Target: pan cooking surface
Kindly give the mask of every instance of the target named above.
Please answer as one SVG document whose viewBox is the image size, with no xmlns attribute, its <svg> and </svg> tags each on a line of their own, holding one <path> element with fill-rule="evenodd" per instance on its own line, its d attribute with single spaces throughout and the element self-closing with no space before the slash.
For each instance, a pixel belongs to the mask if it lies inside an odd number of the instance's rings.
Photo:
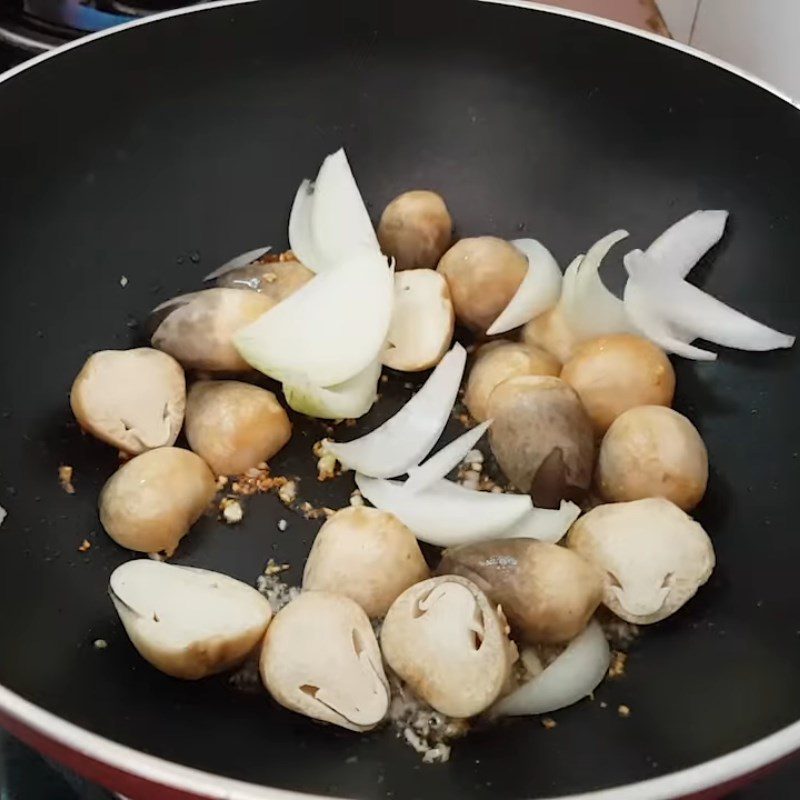
<svg viewBox="0 0 800 800">
<path fill-rule="evenodd" d="M 800 116 L 789 104 L 715 66 L 624 33 L 559 16 L 474 3 L 266 1 L 183 16 L 116 34 L 43 63 L 0 85 L 0 342 L 0 501 L 10 514 L 0 530 L 0 683 L 73 722 L 144 752 L 242 780 L 306 792 L 368 798 L 512 798 L 565 794 L 638 781 L 694 765 L 757 740 L 800 717 L 800 636 L 796 496 L 800 478 L 800 356 L 796 350 L 757 356 L 724 352 L 717 364 L 678 364 L 677 408 L 696 422 L 711 452 L 711 488 L 697 515 L 714 539 L 719 565 L 710 583 L 682 612 L 646 631 L 633 646 L 625 679 L 603 683 L 594 700 L 556 714 L 559 727 L 546 731 L 536 719 L 512 721 L 457 741 L 449 765 L 427 766 L 389 730 L 362 737 L 318 725 L 276 707 L 265 694 L 236 691 L 223 677 L 196 684 L 172 681 L 136 656 L 105 594 L 109 573 L 130 556 L 102 534 L 96 514 L 97 492 L 116 465 L 116 453 L 78 431 L 66 402 L 72 379 L 90 351 L 139 345 L 146 311 L 169 296 L 198 287 L 203 275 L 237 252 L 268 243 L 284 248 L 289 205 L 298 184 L 329 153 L 344 143 L 374 219 L 389 199 L 406 188 L 431 187 L 445 195 L 461 235 L 536 236 L 550 247 L 562 266 L 602 235 L 620 226 L 631 230 L 631 246 L 645 246 L 668 225 L 695 208 L 729 208 L 733 216 L 724 241 L 698 270 L 698 281 L 714 294 L 780 330 L 798 331 L 800 220 L 796 189 Z M 207 567 L 253 583 L 270 556 L 293 565 L 286 580 L 296 583 L 319 523 L 288 512 L 273 495 L 249 501 L 244 522 L 234 529 L 207 518 L 184 541 L 174 562 Z M 350 478 L 319 484 L 311 449 L 323 426 L 298 419 L 292 443 L 273 463 L 274 472 L 300 476 L 300 495 L 315 505 L 344 506 L 353 487 Z M 393 378 L 360 430 L 370 429 L 409 397 L 402 378 Z M 74 496 L 59 488 L 58 465 L 74 466 Z M 626 720 L 615 713 L 621 703 L 632 709 Z"/>
</svg>

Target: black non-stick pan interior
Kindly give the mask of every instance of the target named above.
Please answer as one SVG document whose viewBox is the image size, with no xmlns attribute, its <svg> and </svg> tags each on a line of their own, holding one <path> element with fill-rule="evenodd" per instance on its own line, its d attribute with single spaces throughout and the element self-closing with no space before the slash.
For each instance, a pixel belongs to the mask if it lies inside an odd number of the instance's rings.
<svg viewBox="0 0 800 800">
<path fill-rule="evenodd" d="M 300 180 L 314 173 L 323 156 L 344 144 L 374 218 L 389 199 L 405 188 L 433 187 L 447 198 L 461 235 L 533 236 L 547 243 L 563 266 L 602 235 L 621 226 L 631 231 L 631 246 L 645 246 L 668 225 L 695 208 L 730 208 L 729 233 L 696 274 L 700 283 L 724 300 L 782 330 L 798 331 L 800 225 L 797 186 L 800 115 L 790 104 L 722 68 L 627 33 L 560 16 L 474 2 L 331 2 L 266 0 L 180 16 L 119 33 L 52 58 L 0 84 L 0 501 L 10 514 L 0 530 L 0 683 L 60 716 L 136 749 L 208 771 L 274 787 L 357 798 L 515 798 L 560 795 L 640 781 L 688 767 L 746 745 L 800 718 L 800 539 L 796 529 L 800 460 L 800 356 L 794 351 L 763 355 L 723 352 L 717 363 L 679 363 L 676 407 L 697 422 L 711 454 L 711 488 L 697 515 L 714 539 L 719 564 L 710 583 L 682 612 L 643 633 L 632 647 L 625 679 L 605 683 L 591 700 L 557 714 L 554 730 L 526 718 L 478 731 L 456 744 L 449 764 L 427 766 L 389 730 L 361 736 L 324 727 L 280 709 L 266 695 L 234 689 L 224 677 L 189 684 L 168 678 L 141 661 L 127 640 L 105 592 L 110 571 L 131 556 L 104 536 L 96 515 L 96 494 L 117 463 L 117 454 L 79 432 L 66 401 L 72 379 L 90 352 L 142 343 L 144 317 L 157 302 L 200 285 L 201 276 L 235 253 L 266 243 L 285 248 L 289 205 Z M 205 518 L 182 544 L 175 563 L 210 567 L 253 583 L 270 556 L 293 565 L 286 580 L 296 583 L 319 521 L 306 521 L 270 495 L 253 499 L 239 528 Z M 293 442 L 272 464 L 276 472 L 300 476 L 300 495 L 315 505 L 344 506 L 352 489 L 351 477 L 320 485 L 310 447 L 325 434 L 320 424 L 297 418 Z M 384 399 L 349 437 L 385 418 L 410 394 L 400 377 L 384 386 Z M 63 492 L 57 474 L 61 463 L 74 466 L 75 495 Z"/>
</svg>

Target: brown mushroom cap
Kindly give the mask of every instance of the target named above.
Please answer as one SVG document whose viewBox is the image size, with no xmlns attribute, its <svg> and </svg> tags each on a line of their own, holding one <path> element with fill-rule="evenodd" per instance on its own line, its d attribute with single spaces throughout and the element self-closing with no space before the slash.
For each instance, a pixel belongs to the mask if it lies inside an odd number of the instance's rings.
<svg viewBox="0 0 800 800">
<path fill-rule="evenodd" d="M 675 388 L 675 374 L 672 365 L 664 352 L 648 340 L 632 334 L 615 334 L 594 339 L 579 345 L 561 372 L 561 378 L 575 389 L 588 413 L 598 434 L 603 434 L 618 416 L 628 409 L 642 405 L 671 405 Z"/>
<path fill-rule="evenodd" d="M 522 339 L 527 345 L 539 347 L 552 355 L 562 363 L 568 362 L 579 342 L 577 336 L 571 329 L 565 319 L 560 304 L 556 306 L 527 323 L 523 328 Z"/>
<path fill-rule="evenodd" d="M 186 387 L 183 369 L 171 356 L 149 347 L 124 351 L 100 351 L 89 357 L 73 383 L 70 398 L 72 410 L 82 428 L 103 441 L 129 454 L 137 454 L 150 449 L 174 444 L 182 426 L 186 402 Z"/>
<path fill-rule="evenodd" d="M 620 415 L 610 427 L 601 444 L 597 467 L 597 485 L 604 498 L 610 501 L 627 501 L 653 497 L 665 497 L 687 512 L 695 507 L 705 494 L 708 478 L 708 458 L 706 448 L 696 428 L 687 418 L 672 409 L 661 406 L 650 405 L 633 408 Z"/>
<path fill-rule="evenodd" d="M 438 569 L 440 573 L 461 575 L 473 581 L 492 602 L 501 606 L 515 634 L 523 640 L 533 643 L 559 643 L 569 641 L 584 629 L 602 599 L 602 573 L 591 564 L 563 547 L 531 539 L 520 538 L 491 541 L 445 549 Z"/>
<path fill-rule="evenodd" d="M 595 446 L 591 423 L 575 391 L 559 378 L 543 376 L 522 376 L 503 381 L 490 395 L 487 415 L 494 420 L 489 432 L 491 448 L 500 467 L 515 487 L 524 492 L 530 492 L 536 506 L 556 508 L 561 499 L 578 499 L 589 487 L 594 466 Z"/>
<path fill-rule="evenodd" d="M 315 539 L 307 560 L 303 577 L 303 589 L 335 592 L 348 596 L 359 604 L 371 618 L 383 617 L 396 598 L 409 587 L 428 577 L 429 571 L 414 534 L 392 514 L 369 507 L 350 507 L 338 511 L 322 526 Z"/>
<path fill-rule="evenodd" d="M 490 395 L 498 385 L 509 378 L 527 375 L 543 375 L 558 376 L 561 367 L 558 361 L 552 356 L 539 348 L 530 347 L 525 344 L 500 340 L 487 343 L 479 349 L 469 374 L 464 399 L 465 404 L 472 417 L 480 423 L 488 419 L 488 404 Z"/>
<path fill-rule="evenodd" d="M 152 553 L 164 551 L 169 557 L 175 550 L 180 540 L 203 513 L 216 493 L 216 479 L 204 461 L 191 451 L 172 447 L 164 447 L 142 453 L 129 461 L 114 473 L 102 489 L 99 500 L 100 521 L 109 536 L 122 546 L 134 551 Z"/>
<path fill-rule="evenodd" d="M 449 246 L 452 238 L 452 220 L 443 198 L 435 192 L 424 190 L 416 190 L 403 193 L 390 202 L 384 210 L 378 227 L 377 236 L 383 252 L 395 258 L 397 270 L 424 268 L 434 268 Z"/>
<path fill-rule="evenodd" d="M 233 342 L 235 334 L 242 328 L 250 324 L 276 304 L 269 296 L 257 292 L 228 288 L 213 288 L 177 297 L 153 311 L 152 323 L 156 326 L 151 340 L 153 347 L 170 354 L 186 368 L 215 372 L 239 372 L 250 371 L 251 367 L 240 355 Z"/>
<path fill-rule="evenodd" d="M 261 462 L 270 460 L 291 438 L 292 427 L 289 418 L 273 393 L 262 388 L 238 381 L 200 381 L 191 387 L 188 397 L 186 416 L 186 433 L 190 447 L 208 463 L 217 475 L 231 475 L 240 474 Z"/>
<path fill-rule="evenodd" d="M 251 289 L 264 295 L 276 304 L 290 296 L 313 278 L 316 274 L 295 259 L 277 260 L 275 256 L 268 255 L 246 266 L 224 273 L 216 282 L 216 286 L 239 289 Z"/>
<path fill-rule="evenodd" d="M 479 334 L 483 334 L 510 302 L 520 285 L 528 268 L 527 258 L 515 247 L 507 241 L 491 236 L 462 239 L 451 247 L 440 260 L 437 269 L 447 280 L 458 321 Z"/>
</svg>

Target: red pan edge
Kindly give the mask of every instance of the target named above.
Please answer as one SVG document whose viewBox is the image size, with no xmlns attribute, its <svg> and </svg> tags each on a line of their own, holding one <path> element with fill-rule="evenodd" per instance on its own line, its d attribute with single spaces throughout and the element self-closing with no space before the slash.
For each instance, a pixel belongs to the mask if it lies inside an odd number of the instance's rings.
<svg viewBox="0 0 800 800">
<path fill-rule="evenodd" d="M 0 685 L 0 725 L 31 747 L 87 778 L 133 800 L 332 800 L 327 798 L 250 784 L 207 773 L 142 753 L 85 730 L 40 708 Z M 578 795 L 562 796 L 557 800 L 715 800 L 773 771 L 800 750 L 800 725 L 799 721 L 755 743 L 698 766 L 647 781 Z M 574 18 L 621 31 L 685 53 L 743 78 L 800 110 L 800 103 L 773 86 L 736 66 L 684 44 L 626 25 L 592 15 L 544 5 L 533 0 L 475 0 L 517 7 Z M 0 84 L 54 56 L 126 29 L 216 7 L 249 3 L 256 0 L 219 0 L 157 14 L 90 35 L 35 57 L 0 74 Z"/>
</svg>

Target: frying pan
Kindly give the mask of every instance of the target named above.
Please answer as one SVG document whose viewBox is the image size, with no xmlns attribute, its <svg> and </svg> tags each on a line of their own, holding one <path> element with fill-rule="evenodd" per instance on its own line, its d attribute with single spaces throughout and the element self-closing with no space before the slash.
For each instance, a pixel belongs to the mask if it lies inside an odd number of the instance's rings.
<svg viewBox="0 0 800 800">
<path fill-rule="evenodd" d="M 168 297 L 199 286 L 200 277 L 233 254 L 265 243 L 285 246 L 288 207 L 297 185 L 327 154 L 345 144 L 373 216 L 401 190 L 428 185 L 444 193 L 461 234 L 531 235 L 544 239 L 562 264 L 612 228 L 627 227 L 633 247 L 646 245 L 665 227 L 695 208 L 731 209 L 730 232 L 697 273 L 703 287 L 776 328 L 797 331 L 800 236 L 797 184 L 800 114 L 784 97 L 694 52 L 573 15 L 473 2 L 266 1 L 193 9 L 85 41 L 0 77 L 0 381 L 0 492 L 9 517 L 0 529 L 0 721 L 22 738 L 93 778 L 134 798 L 280 798 L 312 795 L 354 798 L 662 798 L 696 794 L 706 798 L 800 747 L 800 538 L 797 534 L 797 488 L 800 483 L 799 350 L 763 355 L 724 352 L 716 364 L 679 363 L 676 407 L 697 422 L 711 454 L 711 489 L 696 515 L 713 536 L 719 563 L 712 580 L 682 612 L 644 632 L 632 648 L 625 679 L 601 685 L 594 699 L 557 714 L 558 728 L 547 730 L 531 718 L 477 731 L 456 745 L 447 765 L 426 766 L 388 730 L 362 736 L 321 726 L 277 707 L 266 695 L 234 689 L 225 676 L 193 684 L 169 679 L 140 660 L 129 643 L 105 594 L 109 572 L 132 556 L 104 536 L 95 513 L 98 490 L 116 466 L 117 453 L 80 433 L 67 408 L 68 387 L 86 356 L 94 350 L 139 345 L 147 310 Z M 252 583 L 270 556 L 292 564 L 287 580 L 296 583 L 318 523 L 292 514 L 285 532 L 275 522 L 289 513 L 272 495 L 250 501 L 244 522 L 234 530 L 205 518 L 182 544 L 175 563 L 210 567 Z M 277 473 L 299 475 L 301 495 L 315 505 L 344 506 L 352 487 L 348 478 L 318 484 L 310 447 L 324 434 L 320 423 L 295 418 L 296 435 L 272 465 Z M 391 380 L 380 403 L 352 435 L 386 418 L 410 395 L 402 379 Z M 76 494 L 67 495 L 56 480 L 59 464 L 73 465 Z M 627 720 L 614 713 L 620 703 L 632 709 Z"/>
</svg>

